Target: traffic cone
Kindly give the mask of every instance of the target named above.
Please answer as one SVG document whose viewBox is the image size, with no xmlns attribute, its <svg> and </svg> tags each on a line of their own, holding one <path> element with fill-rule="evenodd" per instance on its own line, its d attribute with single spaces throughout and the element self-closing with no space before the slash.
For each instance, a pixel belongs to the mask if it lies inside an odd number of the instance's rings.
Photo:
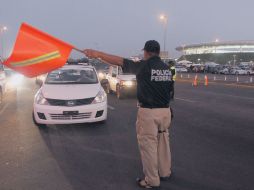
<svg viewBox="0 0 254 190">
<path fill-rule="evenodd" d="M 195 77 L 192 85 L 194 86 L 198 86 L 198 82 L 197 79 L 198 81 L 198 76 L 196 75 Z"/>
<path fill-rule="evenodd" d="M 205 86 L 208 86 L 208 78 L 206 74 L 204 78 L 205 80 L 205 84 L 204 82 Z"/>
</svg>

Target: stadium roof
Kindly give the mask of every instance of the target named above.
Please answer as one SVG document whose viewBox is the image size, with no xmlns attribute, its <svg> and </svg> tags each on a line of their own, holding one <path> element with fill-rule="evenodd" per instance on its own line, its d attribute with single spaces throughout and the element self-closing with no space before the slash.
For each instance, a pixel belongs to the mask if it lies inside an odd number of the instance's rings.
<svg viewBox="0 0 254 190">
<path fill-rule="evenodd" d="M 209 47 L 228 46 L 254 46 L 254 42 L 253 40 L 251 41 L 235 41 L 219 42 L 203 43 L 198 44 L 184 45 L 180 46 L 176 48 L 177 51 L 181 51 L 191 48 Z"/>
<path fill-rule="evenodd" d="M 254 41 L 231 41 L 229 42 L 219 42 L 205 43 L 189 45 L 184 45 L 176 48 L 177 51 L 181 51 L 182 52 L 186 55 L 208 54 L 215 54 L 234 53 L 254 53 Z"/>
</svg>

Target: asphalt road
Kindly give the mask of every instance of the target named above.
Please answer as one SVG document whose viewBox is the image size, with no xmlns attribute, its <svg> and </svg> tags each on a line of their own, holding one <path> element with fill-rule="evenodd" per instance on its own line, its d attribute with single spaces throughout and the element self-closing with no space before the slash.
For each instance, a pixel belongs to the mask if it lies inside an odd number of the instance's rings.
<svg viewBox="0 0 254 190">
<path fill-rule="evenodd" d="M 142 169 L 137 144 L 135 130 L 135 124 L 137 108 L 135 98 L 118 101 L 114 95 L 109 95 L 109 116 L 106 124 L 85 124 L 66 126 L 51 126 L 41 129 L 37 128 L 32 121 L 32 109 L 33 97 L 37 89 L 33 81 L 27 81 L 16 92 L 9 93 L 5 100 L 5 104 L 0 110 L 0 190 L 132 190 L 139 189 L 135 184 L 135 178 L 142 175 Z M 253 190 L 254 183 L 254 89 L 249 87 L 221 85 L 213 84 L 207 87 L 201 85 L 195 88 L 188 82 L 178 82 L 176 86 L 176 98 L 172 105 L 176 114 L 171 129 L 171 143 L 173 158 L 173 176 L 170 182 L 162 182 L 162 189 L 169 190 Z"/>
<path fill-rule="evenodd" d="M 186 81 L 193 82 L 194 79 L 197 74 L 198 78 L 198 82 L 200 83 L 204 83 L 205 74 L 208 78 L 208 83 L 227 84 L 243 85 L 246 87 L 250 86 L 254 86 L 254 75 L 227 75 L 219 74 L 201 73 L 178 73 L 177 76 L 178 80 L 182 81 Z"/>
</svg>

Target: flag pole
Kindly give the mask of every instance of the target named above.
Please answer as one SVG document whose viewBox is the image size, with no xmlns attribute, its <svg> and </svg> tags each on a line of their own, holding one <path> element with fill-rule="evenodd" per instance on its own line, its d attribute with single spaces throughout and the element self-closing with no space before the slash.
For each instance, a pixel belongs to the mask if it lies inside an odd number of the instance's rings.
<svg viewBox="0 0 254 190">
<path fill-rule="evenodd" d="M 83 53 L 85 52 L 80 49 L 75 47 L 73 49 L 81 53 Z"/>
</svg>

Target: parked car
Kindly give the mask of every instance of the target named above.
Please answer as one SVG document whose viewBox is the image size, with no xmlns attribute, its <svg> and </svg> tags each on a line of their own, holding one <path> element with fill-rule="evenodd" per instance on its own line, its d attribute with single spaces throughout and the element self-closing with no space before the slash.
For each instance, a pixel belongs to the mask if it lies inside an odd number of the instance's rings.
<svg viewBox="0 0 254 190">
<path fill-rule="evenodd" d="M 189 71 L 184 67 L 182 66 L 176 66 L 176 72 L 179 73 L 185 73 Z"/>
<path fill-rule="evenodd" d="M 111 66 L 109 70 L 109 75 L 108 73 L 107 78 L 108 84 L 106 90 L 107 93 L 114 92 L 116 93 L 118 99 L 122 99 L 123 98 L 128 94 L 136 94 L 137 83 L 136 82 L 136 77 L 134 74 L 130 73 L 123 73 L 122 68 L 117 66 Z"/>
<path fill-rule="evenodd" d="M 96 71 L 94 67 L 87 65 L 67 65 L 59 69 L 51 72 L 47 76 L 41 87 L 36 94 L 34 100 L 33 118 L 34 122 L 37 126 L 41 126 L 49 124 L 67 124 L 80 123 L 101 122 L 106 121 L 107 117 L 107 96 L 98 79 Z"/>
<path fill-rule="evenodd" d="M 253 75 L 254 74 L 254 70 L 252 68 L 248 67 L 247 67 L 243 70 L 245 70 L 247 75 Z"/>
<path fill-rule="evenodd" d="M 232 67 L 230 70 L 230 74 L 240 75 L 244 75 L 247 74 L 247 71 L 244 70 L 238 67 Z"/>
<path fill-rule="evenodd" d="M 220 75 L 221 74 L 224 74 L 225 75 L 229 74 L 229 69 L 227 68 L 222 68 L 218 71 Z"/>
</svg>

